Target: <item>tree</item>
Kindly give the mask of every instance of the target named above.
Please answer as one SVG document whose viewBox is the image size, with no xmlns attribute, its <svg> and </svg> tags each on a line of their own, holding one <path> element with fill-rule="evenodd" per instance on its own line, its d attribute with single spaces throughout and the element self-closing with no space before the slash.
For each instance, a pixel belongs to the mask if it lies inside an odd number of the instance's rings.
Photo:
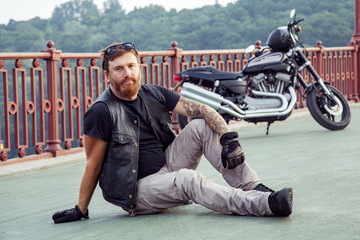
<svg viewBox="0 0 360 240">
<path fill-rule="evenodd" d="M 0 52 L 8 52 L 12 51 L 11 46 L 13 42 L 12 42 L 14 38 L 15 33 L 4 29 L 2 28 L 0 28 Z"/>
<path fill-rule="evenodd" d="M 105 0 L 103 11 L 99 11 L 93 0 L 71 0 L 55 8 L 50 19 L 35 18 L 28 21 L 17 22 L 11 19 L 7 25 L 0 25 L 0 51 L 26 51 L 33 50 L 38 51 L 44 49 L 46 40 L 54 40 L 56 48 L 66 51 L 85 52 L 96 51 L 113 42 L 124 41 L 133 41 L 139 50 L 148 51 L 168 49 L 172 41 L 177 41 L 180 47 L 184 49 L 211 49 L 244 48 L 258 40 L 265 44 L 269 33 L 276 28 L 288 24 L 290 10 L 296 8 L 298 17 L 306 20 L 300 24 L 304 30 L 299 34 L 306 45 L 314 46 L 318 40 L 322 41 L 324 46 L 342 46 L 347 45 L 353 33 L 354 25 L 354 0 L 339 1 L 335 0 L 325 0 L 321 1 L 307 0 L 300 1 L 294 0 L 264 0 L 259 3 L 249 1 L 239 0 L 224 7 L 217 5 L 210 5 L 191 10 L 187 9 L 179 11 L 174 10 L 166 11 L 162 6 L 152 5 L 141 8 L 135 8 L 132 12 L 126 13 L 118 0 Z"/>
<path fill-rule="evenodd" d="M 93 24 L 97 24 L 99 19 L 100 14 L 98 9 L 96 5 L 94 4 L 93 0 L 73 0 L 60 5 L 60 6 L 56 7 L 52 15 L 51 20 L 52 24 L 57 26 L 57 28 L 63 30 L 64 24 L 69 21 L 77 21 L 83 24 L 87 24 L 89 25 Z"/>
<path fill-rule="evenodd" d="M 64 29 L 62 33 L 58 43 L 57 44 L 58 48 L 65 52 L 88 52 L 90 48 L 91 50 L 92 48 L 90 35 L 87 26 L 77 21 L 73 20 L 74 21 L 67 21 L 64 25 Z"/>
<path fill-rule="evenodd" d="M 334 13 L 331 13 L 327 11 L 323 11 L 312 15 L 307 21 L 306 26 L 304 23 L 304 30 L 303 37 L 307 40 L 303 43 L 315 45 L 317 41 L 321 40 L 324 46 L 330 47 L 339 46 L 343 46 L 344 44 L 344 36 L 350 36 L 353 32 L 351 29 L 351 24 L 347 22 L 340 16 Z M 350 38 L 345 39 L 345 40 L 349 41 Z M 326 21 L 323 20 L 326 19 Z"/>
<path fill-rule="evenodd" d="M 43 37 L 43 32 L 40 30 L 35 28 L 30 22 L 26 21 L 17 24 L 16 27 L 17 36 L 16 37 L 16 43 L 13 47 L 12 51 L 21 52 L 29 51 L 31 52 L 35 52 L 39 51 L 39 47 L 41 47 L 41 43 L 45 42 L 44 35 Z"/>
<path fill-rule="evenodd" d="M 125 11 L 122 7 L 122 5 L 117 1 L 119 0 L 107 0 L 103 3 L 104 9 L 104 14 L 110 18 L 116 18 L 125 16 Z"/>
</svg>

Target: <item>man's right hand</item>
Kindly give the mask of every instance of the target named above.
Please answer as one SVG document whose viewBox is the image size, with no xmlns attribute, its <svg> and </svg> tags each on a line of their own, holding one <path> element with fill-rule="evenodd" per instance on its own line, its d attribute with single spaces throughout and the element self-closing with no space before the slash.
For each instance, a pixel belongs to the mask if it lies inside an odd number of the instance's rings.
<svg viewBox="0 0 360 240">
<path fill-rule="evenodd" d="M 220 137 L 220 142 L 223 147 L 221 155 L 222 161 L 224 168 L 228 167 L 228 169 L 232 169 L 240 165 L 244 162 L 245 158 L 244 153 L 238 141 L 238 133 L 236 132 L 228 132 L 224 134 Z"/>
<path fill-rule="evenodd" d="M 80 220 L 83 218 L 89 219 L 88 213 L 88 209 L 85 214 L 83 214 L 77 204 L 75 207 L 76 208 L 73 208 L 57 212 L 52 216 L 52 218 L 54 221 L 54 223 L 60 223 L 76 221 Z"/>
</svg>

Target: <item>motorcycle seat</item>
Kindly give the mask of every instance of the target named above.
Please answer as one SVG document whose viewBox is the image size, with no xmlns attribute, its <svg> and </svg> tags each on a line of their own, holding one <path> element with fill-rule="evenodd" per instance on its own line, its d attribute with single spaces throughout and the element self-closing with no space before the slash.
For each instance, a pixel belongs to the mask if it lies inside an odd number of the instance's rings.
<svg viewBox="0 0 360 240">
<path fill-rule="evenodd" d="M 241 76 L 241 72 L 231 72 L 223 71 L 219 70 L 212 66 L 204 66 L 200 67 L 197 67 L 188 69 L 183 72 L 187 74 L 191 77 L 202 78 L 202 79 L 213 80 L 213 81 L 218 80 L 220 81 L 225 80 L 234 80 L 240 77 Z"/>
</svg>

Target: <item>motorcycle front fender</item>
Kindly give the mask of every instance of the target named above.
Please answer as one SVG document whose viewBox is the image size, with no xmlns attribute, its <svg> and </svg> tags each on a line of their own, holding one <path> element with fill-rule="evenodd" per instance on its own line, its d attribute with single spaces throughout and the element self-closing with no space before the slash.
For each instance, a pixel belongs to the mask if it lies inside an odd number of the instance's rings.
<svg viewBox="0 0 360 240">
<path fill-rule="evenodd" d="M 310 92 L 313 90 L 315 84 L 317 84 L 317 82 L 313 82 L 305 88 L 304 93 L 305 96 Z M 324 84 L 330 86 L 331 84 L 329 82 L 325 81 L 324 80 Z"/>
</svg>

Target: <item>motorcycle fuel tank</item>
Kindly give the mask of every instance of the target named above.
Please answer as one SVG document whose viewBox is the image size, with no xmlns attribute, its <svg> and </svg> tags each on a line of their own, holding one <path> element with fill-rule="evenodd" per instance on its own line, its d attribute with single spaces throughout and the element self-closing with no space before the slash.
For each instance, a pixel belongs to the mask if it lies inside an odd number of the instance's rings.
<svg viewBox="0 0 360 240">
<path fill-rule="evenodd" d="M 248 73 L 253 73 L 270 70 L 278 72 L 282 72 L 287 71 L 289 70 L 289 66 L 287 63 L 288 58 L 284 53 L 280 52 L 271 52 L 266 54 L 265 54 L 255 58 L 250 61 L 245 67 L 243 71 L 243 72 Z"/>
</svg>

